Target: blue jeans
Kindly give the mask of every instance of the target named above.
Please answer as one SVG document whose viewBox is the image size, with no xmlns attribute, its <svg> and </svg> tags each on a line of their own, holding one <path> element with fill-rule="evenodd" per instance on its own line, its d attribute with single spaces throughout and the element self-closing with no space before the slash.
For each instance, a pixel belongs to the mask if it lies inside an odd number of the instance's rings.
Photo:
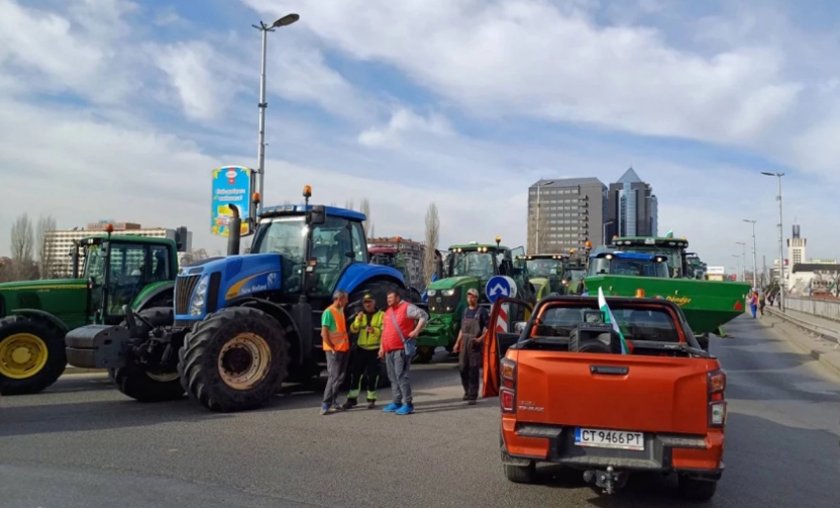
<svg viewBox="0 0 840 508">
<path fill-rule="evenodd" d="M 407 357 L 404 350 L 400 350 L 392 351 L 385 353 L 385 359 L 388 376 L 391 384 L 393 402 L 399 404 L 405 403 L 412 404 L 412 395 L 409 377 L 411 358 Z"/>
</svg>

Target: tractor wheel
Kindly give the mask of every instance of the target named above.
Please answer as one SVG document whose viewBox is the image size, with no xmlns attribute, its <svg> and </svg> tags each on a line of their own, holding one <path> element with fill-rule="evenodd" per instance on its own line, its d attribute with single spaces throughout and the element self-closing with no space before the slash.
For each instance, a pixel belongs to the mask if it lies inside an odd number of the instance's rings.
<svg viewBox="0 0 840 508">
<path fill-rule="evenodd" d="M 276 320 L 261 310 L 245 307 L 225 308 L 209 316 L 199 323 L 186 335 L 184 345 L 179 352 L 178 370 L 183 387 L 191 397 L 212 411 L 229 412 L 256 408 L 266 404 L 287 375 L 288 357 L 288 344 L 283 330 Z"/>
<path fill-rule="evenodd" d="M 0 393 L 6 395 L 29 394 L 38 393 L 54 383 L 64 371 L 67 363 L 64 338 L 65 332 L 48 320 L 36 317 L 13 316 L 0 320 Z"/>
<path fill-rule="evenodd" d="M 612 351 L 610 345 L 610 333 L 605 333 L 599 334 L 597 338 L 591 338 L 581 339 L 576 330 L 571 332 L 569 340 L 569 351 L 576 352 L 601 353 L 611 353 Z"/>
<path fill-rule="evenodd" d="M 111 376 L 120 392 L 141 402 L 157 402 L 178 399 L 183 396 L 184 390 L 180 382 L 177 370 L 161 370 L 137 363 L 129 359 L 129 363 L 124 367 L 108 370 Z M 169 325 L 173 324 L 173 313 L 172 308 L 160 307 L 154 307 L 140 311 L 138 315 L 154 327 Z M 143 320 L 137 318 L 137 325 L 140 330 L 140 336 L 145 337 L 151 330 Z"/>
<path fill-rule="evenodd" d="M 366 293 L 371 293 L 374 297 L 376 301 L 376 308 L 384 311 L 387 307 L 387 293 L 394 289 L 400 290 L 405 299 L 408 295 L 403 294 L 407 292 L 394 282 L 381 280 L 376 280 L 366 284 L 352 292 L 349 297 L 349 302 L 347 306 L 347 315 L 351 316 L 363 308 L 363 298 Z"/>
<path fill-rule="evenodd" d="M 419 346 L 417 349 L 417 353 L 414 359 L 413 358 L 413 363 L 422 364 L 426 364 L 430 363 L 434 356 L 435 351 L 436 347 L 432 346 Z"/>
</svg>

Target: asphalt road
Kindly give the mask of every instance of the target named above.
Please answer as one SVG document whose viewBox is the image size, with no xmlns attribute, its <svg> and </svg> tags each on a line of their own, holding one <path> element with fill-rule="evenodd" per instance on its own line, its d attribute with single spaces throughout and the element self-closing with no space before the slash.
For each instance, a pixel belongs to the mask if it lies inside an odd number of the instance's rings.
<svg viewBox="0 0 840 508">
<path fill-rule="evenodd" d="M 406 418 L 363 409 L 323 417 L 318 415 L 318 395 L 288 388 L 263 410 L 234 414 L 212 414 L 188 400 L 159 404 L 139 404 L 122 396 L 99 374 L 67 375 L 42 395 L 0 398 L 0 508 L 148 507 L 423 506 L 681 506 L 673 480 L 656 475 L 634 477 L 620 494 L 606 498 L 584 484 L 579 475 L 548 467 L 540 468 L 540 483 L 529 486 L 511 484 L 503 477 L 498 454 L 498 410 L 495 398 L 470 408 L 463 404 L 455 365 L 449 362 L 417 367 L 414 373 L 417 413 Z M 755 507 L 764 506 L 837 507 L 836 487 L 840 478 L 840 380 L 788 344 L 778 333 L 795 333 L 794 329 L 771 330 L 743 316 L 728 326 L 729 339 L 713 339 L 712 351 L 718 354 L 729 376 L 726 471 L 709 506 Z"/>
</svg>

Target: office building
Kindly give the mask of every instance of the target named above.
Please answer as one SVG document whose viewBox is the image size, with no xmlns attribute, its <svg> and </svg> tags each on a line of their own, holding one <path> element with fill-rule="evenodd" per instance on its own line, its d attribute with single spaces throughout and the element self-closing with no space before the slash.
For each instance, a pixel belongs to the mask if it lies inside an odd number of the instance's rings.
<svg viewBox="0 0 840 508">
<path fill-rule="evenodd" d="M 806 249 L 807 239 L 800 237 L 800 225 L 792 225 L 792 237 L 787 240 L 788 254 L 788 262 L 794 265 L 806 262 Z"/>
<path fill-rule="evenodd" d="M 610 239 L 616 236 L 658 236 L 658 212 L 657 199 L 652 190 L 650 184 L 643 182 L 631 166 L 616 182 L 609 184 L 607 206 L 607 214 L 604 225 L 606 239 Z"/>
<path fill-rule="evenodd" d="M 606 186 L 596 178 L 569 178 L 567 179 L 542 179 L 529 187 L 528 208 L 528 226 L 527 245 L 528 253 L 567 253 L 571 250 L 582 250 L 588 240 L 595 246 L 603 243 L 603 222 L 606 209 Z"/>
</svg>

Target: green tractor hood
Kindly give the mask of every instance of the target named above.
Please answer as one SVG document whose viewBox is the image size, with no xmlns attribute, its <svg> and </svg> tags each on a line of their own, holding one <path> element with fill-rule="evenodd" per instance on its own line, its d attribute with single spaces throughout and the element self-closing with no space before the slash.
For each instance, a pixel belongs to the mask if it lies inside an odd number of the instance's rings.
<svg viewBox="0 0 840 508">
<path fill-rule="evenodd" d="M 87 323 L 87 282 L 83 279 L 46 279 L 42 280 L 9 282 L 0 284 L 0 317 L 12 314 L 19 309 L 43 310 L 56 317 L 67 327 L 81 326 Z"/>
<path fill-rule="evenodd" d="M 439 290 L 443 290 L 468 286 L 475 287 L 480 290 L 479 285 L 481 285 L 481 281 L 479 278 L 472 276 L 459 276 L 455 277 L 451 277 L 440 279 L 431 283 L 427 289 Z"/>
</svg>

